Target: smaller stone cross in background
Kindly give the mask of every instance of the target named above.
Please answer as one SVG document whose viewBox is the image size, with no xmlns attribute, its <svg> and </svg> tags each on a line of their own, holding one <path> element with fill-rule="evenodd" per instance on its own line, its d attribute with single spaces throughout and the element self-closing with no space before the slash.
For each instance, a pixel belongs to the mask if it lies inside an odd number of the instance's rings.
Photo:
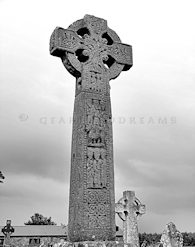
<svg viewBox="0 0 195 247">
<path fill-rule="evenodd" d="M 137 216 L 144 214 L 145 214 L 145 205 L 142 205 L 140 201 L 135 197 L 135 191 L 125 191 L 123 192 L 123 196 L 115 205 L 115 211 L 118 215 L 123 221 L 123 236 L 124 246 L 137 247 L 139 247 L 139 243 L 138 228 Z"/>
<path fill-rule="evenodd" d="M 10 237 L 11 235 L 14 231 L 14 229 L 11 225 L 11 220 L 7 220 L 5 228 L 4 226 L 1 231 L 2 231 L 5 236 L 4 246 L 11 246 L 10 243 Z"/>
<path fill-rule="evenodd" d="M 2 172 L 0 171 L 0 183 L 4 183 L 3 182 L 1 179 L 5 179 L 5 178 Z"/>
</svg>

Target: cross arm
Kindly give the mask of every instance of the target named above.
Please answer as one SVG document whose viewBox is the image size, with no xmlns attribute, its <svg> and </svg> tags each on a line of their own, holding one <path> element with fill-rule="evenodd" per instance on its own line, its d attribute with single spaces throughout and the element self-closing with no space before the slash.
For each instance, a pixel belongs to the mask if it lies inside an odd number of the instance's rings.
<svg viewBox="0 0 195 247">
<path fill-rule="evenodd" d="M 139 215 L 145 214 L 146 212 L 146 206 L 141 204 L 139 208 Z"/>
<path fill-rule="evenodd" d="M 115 213 L 117 213 L 121 220 L 125 221 L 125 217 L 124 213 L 126 209 L 126 204 L 125 206 L 124 198 L 121 198 L 115 205 Z"/>
<path fill-rule="evenodd" d="M 131 68 L 133 64 L 132 51 L 132 46 L 130 45 L 120 43 L 116 42 L 115 41 L 112 45 L 108 46 L 107 47 L 108 55 L 109 55 L 114 58 L 117 63 L 125 65 L 124 69 L 122 70 L 127 70 Z"/>
<path fill-rule="evenodd" d="M 125 210 L 125 206 L 121 203 L 116 203 L 115 206 L 115 212 L 118 213 L 123 213 Z"/>
<path fill-rule="evenodd" d="M 74 53 L 82 44 L 82 40 L 77 34 L 75 31 L 67 29 L 64 29 L 60 27 L 56 27 L 51 36 L 50 41 L 50 54 L 54 56 L 61 57 L 63 56 L 65 51 L 67 51 L 71 53 Z"/>
<path fill-rule="evenodd" d="M 138 217 L 139 214 L 141 217 L 141 215 L 146 213 L 146 206 L 142 204 L 141 203 L 139 199 L 135 198 L 134 204 L 135 202 L 134 207 Z"/>
<path fill-rule="evenodd" d="M 1 171 L 0 172 L 0 179 L 5 179 L 5 178 Z M 0 183 L 2 183 L 4 182 L 0 180 Z"/>
</svg>

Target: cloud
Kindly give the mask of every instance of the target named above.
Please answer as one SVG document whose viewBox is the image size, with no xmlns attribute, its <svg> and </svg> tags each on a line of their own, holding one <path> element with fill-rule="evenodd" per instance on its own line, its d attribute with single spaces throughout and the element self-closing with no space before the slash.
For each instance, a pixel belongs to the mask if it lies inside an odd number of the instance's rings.
<svg viewBox="0 0 195 247">
<path fill-rule="evenodd" d="M 69 184 L 62 182 L 58 182 L 53 179 L 45 178 L 41 178 L 36 176 L 25 174 L 15 174 L 10 176 L 6 178 L 6 182 L 1 186 L 0 191 L 1 200 L 0 202 L 2 215 L 0 224 L 3 225 L 7 219 L 12 219 L 12 225 L 21 225 L 29 219 L 36 212 L 48 217 L 51 216 L 53 220 L 59 224 L 62 223 L 67 223 L 68 201 L 68 196 Z"/>
<path fill-rule="evenodd" d="M 179 165 L 175 164 L 174 165 L 158 162 L 153 163 L 151 162 L 149 163 L 138 160 L 130 160 L 125 162 L 124 162 L 122 167 L 118 166 L 115 166 L 116 185 L 116 193 L 118 198 L 122 195 L 122 191 L 127 190 L 134 190 L 141 196 L 140 200 L 145 202 L 147 206 L 147 210 L 153 213 L 162 214 L 173 214 L 177 213 L 181 211 L 193 211 L 194 209 L 195 193 L 193 189 L 195 185 L 194 178 L 194 170 L 193 166 L 188 165 L 184 166 L 180 164 Z"/>
<path fill-rule="evenodd" d="M 68 173 L 70 164 L 70 153 L 71 139 L 70 134 L 71 124 L 65 124 L 61 125 L 57 124 L 44 125 L 37 121 L 31 119 L 27 119 L 25 123 L 21 121 L 17 118 L 9 123 L 9 122 L 5 120 L 6 124 L 4 130 L 2 134 L 1 145 L 1 157 L 2 163 L 4 167 L 4 171 L 6 178 L 10 174 L 32 174 L 43 177 L 48 177 L 66 181 L 69 177 Z"/>
</svg>

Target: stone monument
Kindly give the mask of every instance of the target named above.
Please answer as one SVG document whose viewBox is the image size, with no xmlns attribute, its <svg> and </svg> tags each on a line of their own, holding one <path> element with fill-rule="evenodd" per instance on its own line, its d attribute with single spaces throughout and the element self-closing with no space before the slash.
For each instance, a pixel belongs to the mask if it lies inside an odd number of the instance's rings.
<svg viewBox="0 0 195 247">
<path fill-rule="evenodd" d="M 4 242 L 4 246 L 11 246 L 11 239 L 10 237 L 11 235 L 14 231 L 14 229 L 11 225 L 11 220 L 7 220 L 6 222 L 6 226 L 3 227 L 1 231 L 2 231 L 2 232 L 5 236 Z"/>
<path fill-rule="evenodd" d="M 2 172 L 0 171 L 0 183 L 4 183 L 3 182 L 1 179 L 5 179 L 5 178 Z"/>
<path fill-rule="evenodd" d="M 183 239 L 182 235 L 176 228 L 175 224 L 171 222 L 167 224 L 166 223 L 166 228 L 163 232 L 160 241 L 163 246 L 164 247 L 182 247 L 183 245 Z"/>
<path fill-rule="evenodd" d="M 65 67 L 76 79 L 75 101 L 74 105 L 71 160 L 70 190 L 69 201 L 68 239 L 72 242 L 94 241 L 110 241 L 115 240 L 115 233 L 116 229 L 115 220 L 115 201 L 114 178 L 113 153 L 112 119 L 110 97 L 110 88 L 109 81 L 118 77 L 121 72 L 130 69 L 132 65 L 132 46 L 123 44 L 117 34 L 112 29 L 108 28 L 106 20 L 89 15 L 85 15 L 83 19 L 78 20 L 65 29 L 57 27 L 51 35 L 50 44 L 50 54 L 61 58 L 62 62 Z"/>
<path fill-rule="evenodd" d="M 123 237 L 124 245 L 126 245 L 132 247 L 139 247 L 139 242 L 138 227 L 137 216 L 144 214 L 145 214 L 145 205 L 142 205 L 140 201 L 135 197 L 135 192 L 133 191 L 124 191 L 123 193 L 123 197 L 117 202 L 115 206 L 115 210 L 118 215 L 123 221 Z"/>
</svg>

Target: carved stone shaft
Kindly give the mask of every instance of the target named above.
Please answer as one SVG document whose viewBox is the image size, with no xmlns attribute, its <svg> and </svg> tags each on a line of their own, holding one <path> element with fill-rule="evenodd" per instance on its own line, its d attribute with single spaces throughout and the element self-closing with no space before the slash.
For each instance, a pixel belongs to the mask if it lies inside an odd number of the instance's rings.
<svg viewBox="0 0 195 247">
<path fill-rule="evenodd" d="M 115 240 L 115 211 L 113 149 L 112 122 L 109 81 L 115 78 L 124 70 L 128 70 L 132 65 L 132 49 L 130 45 L 122 44 L 117 34 L 112 30 L 107 27 L 107 21 L 87 14 L 84 18 L 75 22 L 66 29 L 57 27 L 52 34 L 50 41 L 50 51 L 51 55 L 60 57 L 65 67 L 76 79 L 75 101 L 74 105 L 71 162 L 70 192 L 69 199 L 69 212 L 68 235 L 69 240 L 74 242 L 98 240 Z"/>
</svg>

